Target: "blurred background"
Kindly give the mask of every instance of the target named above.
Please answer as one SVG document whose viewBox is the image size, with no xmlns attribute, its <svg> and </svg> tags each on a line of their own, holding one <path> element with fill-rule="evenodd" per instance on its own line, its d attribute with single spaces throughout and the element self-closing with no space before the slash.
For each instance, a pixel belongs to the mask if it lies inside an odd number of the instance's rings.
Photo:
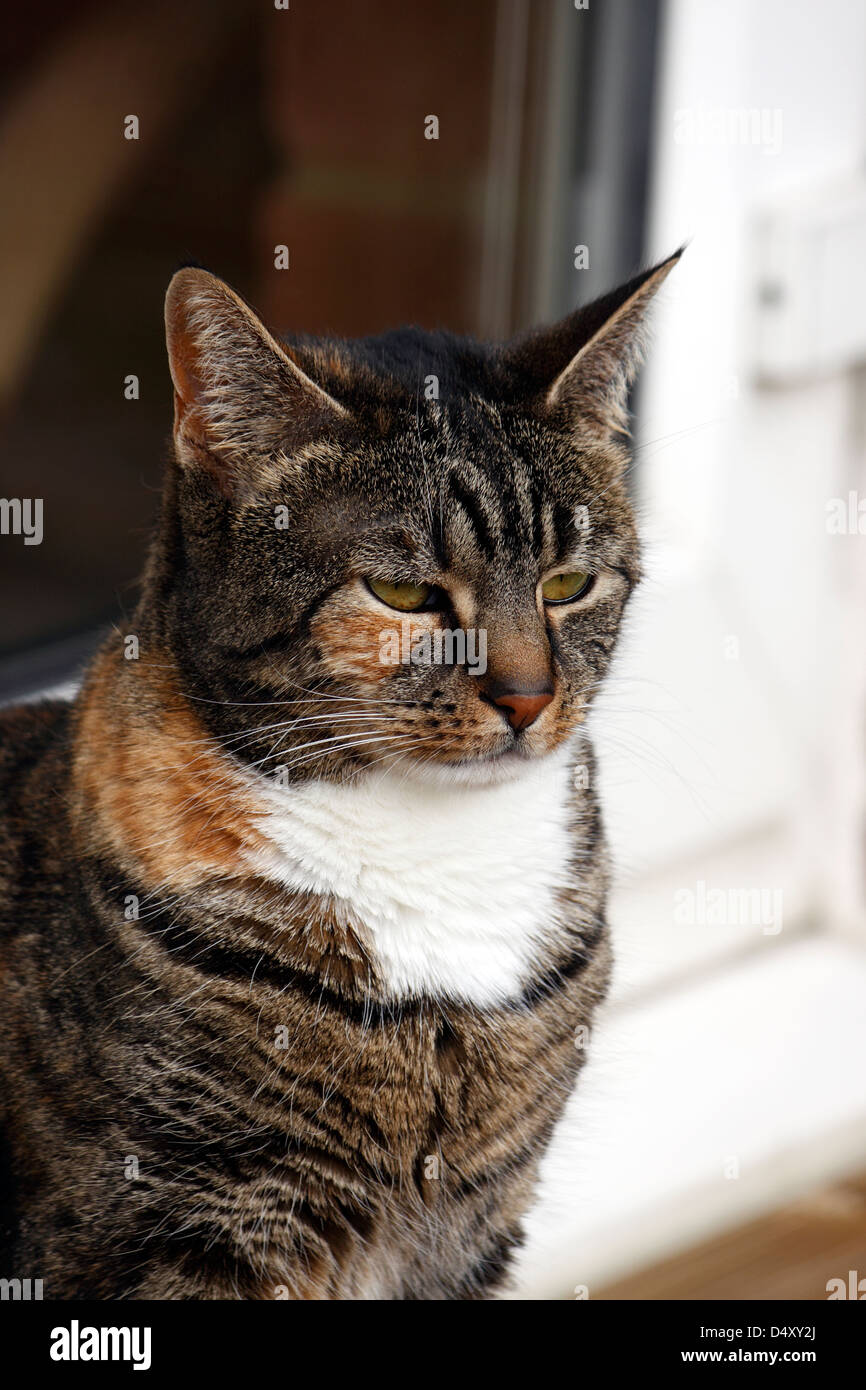
<svg viewBox="0 0 866 1390">
<path fill-rule="evenodd" d="M 4 499 L 43 499 L 43 542 L 26 546 L 12 507 L 0 512 L 0 700 L 69 687 L 106 626 L 131 609 L 169 437 L 172 398 L 162 339 L 162 294 L 176 265 L 193 258 L 233 282 L 276 330 L 362 334 L 407 321 L 495 338 L 559 315 L 689 240 L 689 249 L 657 302 L 649 360 L 635 398 L 634 492 L 647 544 L 647 576 L 594 724 L 618 884 L 610 909 L 619 960 L 614 994 L 592 1039 L 584 1080 L 549 1153 L 514 1296 L 522 1298 L 787 1298 L 866 1297 L 866 794 L 866 9 L 856 0 L 607 0 L 439 0 L 435 7 L 396 0 L 199 0 L 134 7 L 70 0 L 61 7 L 17 7 L 6 15 L 0 57 L 0 492 Z"/>
</svg>

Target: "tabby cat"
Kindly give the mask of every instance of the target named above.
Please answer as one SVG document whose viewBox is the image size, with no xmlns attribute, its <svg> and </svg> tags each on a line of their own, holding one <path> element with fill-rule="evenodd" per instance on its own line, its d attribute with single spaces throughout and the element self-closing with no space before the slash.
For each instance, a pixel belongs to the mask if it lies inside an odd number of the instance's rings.
<svg viewBox="0 0 866 1390">
<path fill-rule="evenodd" d="M 167 343 L 176 407 L 173 451 L 135 619 L 96 655 L 77 698 L 6 710 L 0 719 L 0 1045 L 3 1193 L 0 1277 L 42 1279 L 46 1299 L 484 1299 L 505 1288 L 542 1157 L 582 1062 L 575 1031 L 588 1025 L 609 981 L 605 854 L 584 721 L 610 658 L 625 604 L 639 576 L 638 543 L 624 479 L 626 406 L 647 306 L 677 255 L 555 325 L 496 347 L 411 328 L 360 341 L 276 340 L 228 285 L 197 267 L 177 272 L 166 296 Z M 434 661 L 429 638 L 438 632 L 485 636 L 483 662 L 453 643 Z"/>
</svg>

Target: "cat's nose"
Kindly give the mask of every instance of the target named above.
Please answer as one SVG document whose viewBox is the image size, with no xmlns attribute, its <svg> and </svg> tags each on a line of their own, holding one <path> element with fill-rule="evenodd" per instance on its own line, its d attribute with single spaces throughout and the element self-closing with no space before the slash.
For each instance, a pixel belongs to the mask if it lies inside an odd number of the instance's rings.
<svg viewBox="0 0 866 1390">
<path fill-rule="evenodd" d="M 549 689 L 530 691 L 522 689 L 510 689 L 497 683 L 492 683 L 482 694 L 483 699 L 503 710 L 512 728 L 518 731 L 529 727 L 537 718 L 541 712 L 553 699 L 553 691 Z"/>
</svg>

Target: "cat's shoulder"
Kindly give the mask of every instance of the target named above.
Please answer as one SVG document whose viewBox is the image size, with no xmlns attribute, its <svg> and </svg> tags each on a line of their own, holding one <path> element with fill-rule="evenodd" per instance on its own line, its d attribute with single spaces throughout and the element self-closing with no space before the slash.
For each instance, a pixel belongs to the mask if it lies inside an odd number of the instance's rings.
<svg viewBox="0 0 866 1390">
<path fill-rule="evenodd" d="M 6 770 L 30 763 L 44 751 L 65 741 L 73 708 L 69 700 L 51 699 L 0 708 L 0 780 Z"/>
</svg>

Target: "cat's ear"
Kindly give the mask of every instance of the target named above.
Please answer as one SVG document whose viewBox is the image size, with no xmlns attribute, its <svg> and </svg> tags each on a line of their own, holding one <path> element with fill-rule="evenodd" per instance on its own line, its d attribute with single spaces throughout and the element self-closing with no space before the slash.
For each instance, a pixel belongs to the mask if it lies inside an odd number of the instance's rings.
<svg viewBox="0 0 866 1390">
<path fill-rule="evenodd" d="M 238 295 L 220 279 L 199 268 L 185 268 L 175 273 L 167 292 L 165 310 L 167 351 L 175 392 L 175 443 L 181 461 L 204 467 L 213 474 L 224 491 L 253 482 L 257 464 L 281 452 L 291 452 L 332 431 L 348 418 L 348 412 L 304 372 Z"/>
<path fill-rule="evenodd" d="M 653 297 L 682 254 L 682 248 L 667 259 L 551 327 L 534 331 L 508 345 L 502 359 L 517 388 L 528 392 L 535 410 L 559 419 L 580 434 L 608 438 L 627 433 L 627 404 L 629 390 L 641 362 L 647 309 Z"/>
</svg>

